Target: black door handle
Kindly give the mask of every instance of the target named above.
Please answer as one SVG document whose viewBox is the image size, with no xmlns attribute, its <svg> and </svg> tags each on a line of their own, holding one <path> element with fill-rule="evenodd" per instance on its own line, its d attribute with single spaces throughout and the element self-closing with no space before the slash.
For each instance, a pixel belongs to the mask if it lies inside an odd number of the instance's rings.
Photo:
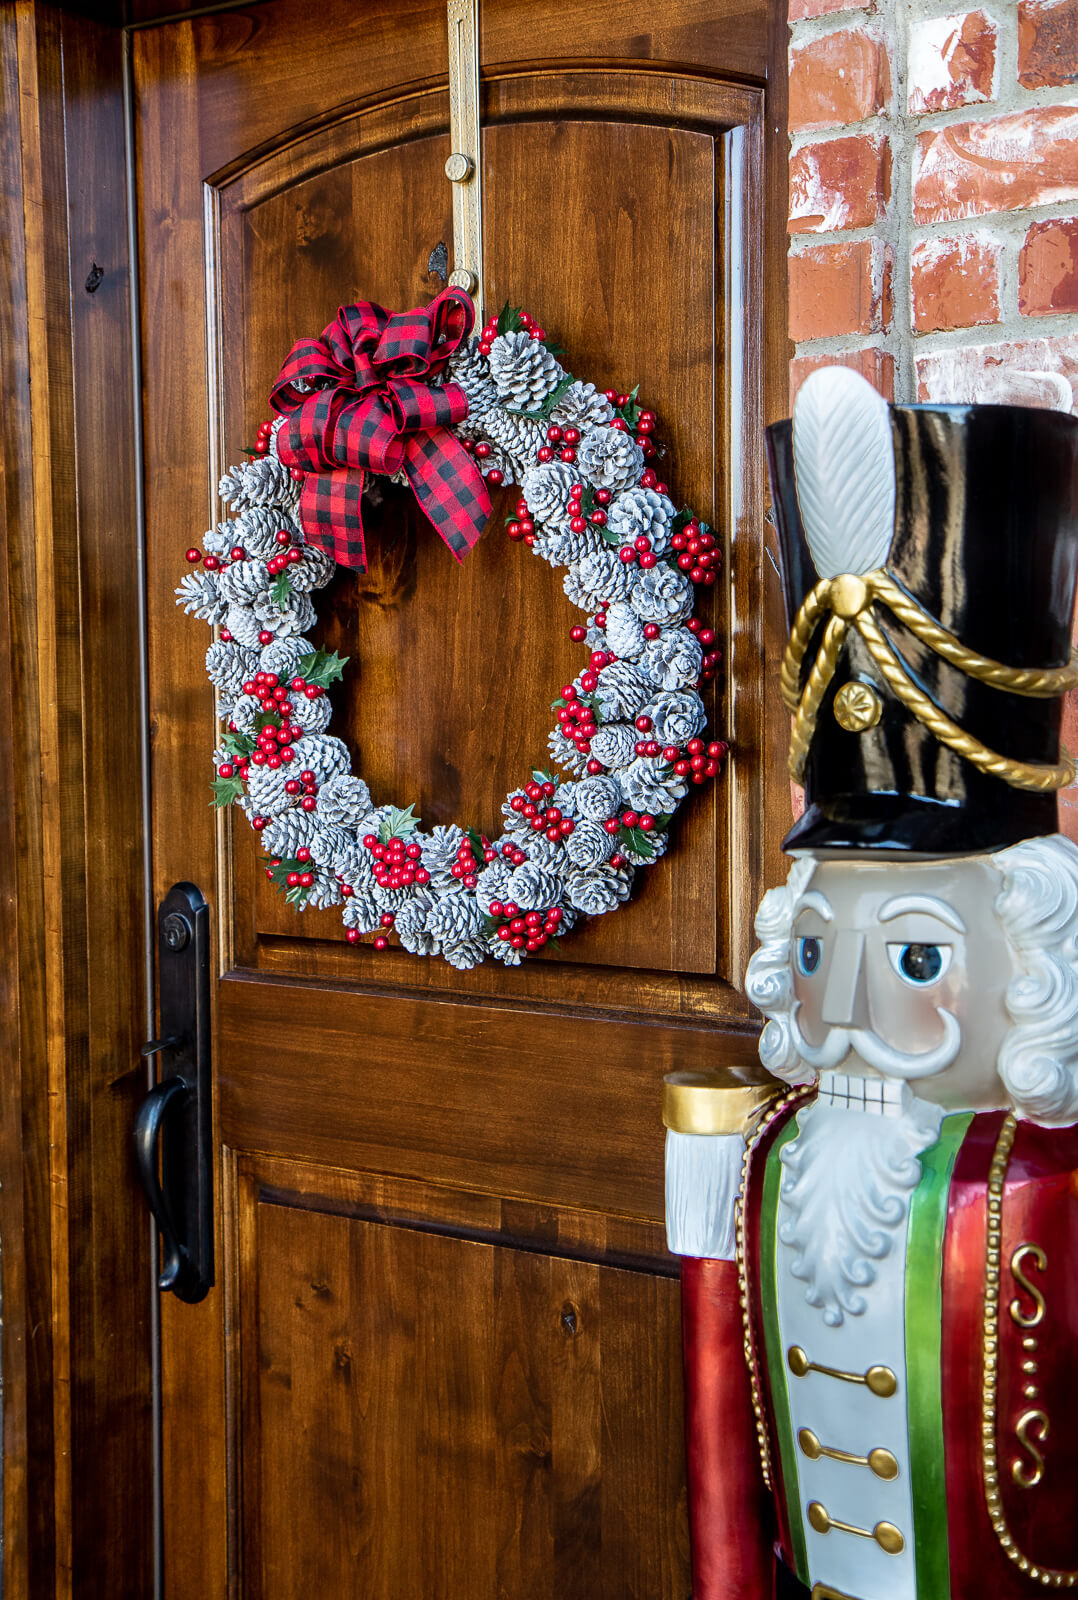
<svg viewBox="0 0 1078 1600">
<path fill-rule="evenodd" d="M 177 1234 L 176 1224 L 166 1190 L 158 1176 L 158 1145 L 162 1126 L 169 1108 L 189 1095 L 189 1086 L 183 1077 L 174 1076 L 158 1084 L 148 1094 L 137 1112 L 134 1134 L 137 1170 L 146 1197 L 161 1234 L 163 1247 L 158 1285 L 161 1291 L 175 1289 L 184 1266 L 186 1254 Z"/>
<path fill-rule="evenodd" d="M 158 1287 L 190 1303 L 202 1300 L 214 1283 L 213 1188 L 210 1051 L 209 909 L 196 886 L 180 882 L 170 890 L 158 910 L 158 974 L 160 1037 L 142 1046 L 143 1057 L 161 1057 L 161 1079 L 149 1091 L 136 1116 L 134 1132 L 137 1173 L 163 1241 Z"/>
</svg>

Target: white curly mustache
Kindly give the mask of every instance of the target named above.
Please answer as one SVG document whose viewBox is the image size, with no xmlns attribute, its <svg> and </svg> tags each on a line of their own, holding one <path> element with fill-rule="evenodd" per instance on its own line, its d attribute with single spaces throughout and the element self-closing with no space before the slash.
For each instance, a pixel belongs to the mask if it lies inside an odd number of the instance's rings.
<svg viewBox="0 0 1078 1600">
<path fill-rule="evenodd" d="M 926 1052 L 912 1054 L 901 1051 L 883 1041 L 873 1031 L 857 1028 L 831 1027 L 821 1045 L 811 1046 L 804 1038 L 797 1021 L 800 1002 L 795 1002 L 790 1012 L 789 1023 L 793 1042 L 799 1056 L 810 1066 L 820 1071 L 836 1068 L 853 1049 L 865 1063 L 883 1075 L 912 1080 L 938 1074 L 954 1063 L 961 1047 L 961 1027 L 955 1015 L 938 1006 L 937 1013 L 944 1025 L 944 1035 L 939 1045 Z"/>
</svg>

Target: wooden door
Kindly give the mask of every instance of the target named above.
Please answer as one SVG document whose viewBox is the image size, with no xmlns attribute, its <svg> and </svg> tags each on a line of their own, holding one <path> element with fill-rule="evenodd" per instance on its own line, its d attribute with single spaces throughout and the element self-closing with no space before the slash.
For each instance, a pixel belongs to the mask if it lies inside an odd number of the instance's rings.
<svg viewBox="0 0 1078 1600">
<path fill-rule="evenodd" d="M 212 487 L 267 414 L 266 396 L 288 346 L 358 297 L 403 309 L 442 286 L 426 272 L 433 246 L 451 239 L 445 6 L 430 0 L 271 0 L 259 6 L 149 28 L 134 35 L 156 887 L 194 878 L 213 902 L 218 946 L 215 1016 L 218 1284 L 203 1305 L 164 1304 L 166 1591 L 170 1598 L 429 1600 L 630 1597 L 683 1600 L 689 1588 L 682 1435 L 677 1267 L 663 1245 L 661 1078 L 671 1068 L 751 1059 L 755 1028 L 738 988 L 778 806 L 765 790 L 762 430 L 765 419 L 765 261 L 781 261 L 774 110 L 763 87 L 771 48 L 767 8 L 742 0 L 554 4 L 549 0 L 482 0 L 486 302 L 527 304 L 557 336 L 572 370 L 603 387 L 641 385 L 670 447 L 674 490 L 723 531 L 728 573 L 711 601 L 727 669 L 713 712 L 736 752 L 720 783 L 695 795 L 670 854 L 626 907 L 516 970 L 489 963 L 472 971 L 345 942 L 338 912 L 294 913 L 265 881 L 255 837 L 238 814 L 214 819 L 206 804 L 216 725 L 203 667 L 206 629 L 174 608 L 184 549 L 219 517 Z M 553 694 L 580 666 L 559 576 L 503 537 L 501 503 L 478 550 L 458 569 L 405 497 L 391 492 L 369 520 L 370 574 L 340 573 L 321 602 L 319 639 L 353 659 L 333 715 L 379 801 L 414 804 L 427 825 L 455 820 L 494 833 L 501 798 L 544 757 Z"/>
</svg>

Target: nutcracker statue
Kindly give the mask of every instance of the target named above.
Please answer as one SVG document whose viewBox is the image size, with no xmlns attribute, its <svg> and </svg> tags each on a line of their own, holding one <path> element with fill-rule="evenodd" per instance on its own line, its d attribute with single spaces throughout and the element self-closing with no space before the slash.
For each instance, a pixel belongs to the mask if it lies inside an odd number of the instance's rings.
<svg viewBox="0 0 1078 1600">
<path fill-rule="evenodd" d="M 1056 792 L 1075 777 L 1059 746 L 1062 694 L 1078 682 L 1069 644 L 1078 557 L 1078 418 L 1005 406 L 889 406 L 851 371 L 819 371 L 801 389 L 792 419 L 768 431 L 790 633 L 780 683 L 792 720 L 790 771 L 805 786 L 806 810 L 785 841 L 793 868 L 760 905 L 746 992 L 767 1019 L 758 1050 L 769 1080 L 716 1085 L 685 1072 L 667 1081 L 668 1229 L 682 1262 L 694 1600 L 1012 1600 L 1078 1585 L 1078 1109 L 1078 848 L 1056 831 Z"/>
</svg>

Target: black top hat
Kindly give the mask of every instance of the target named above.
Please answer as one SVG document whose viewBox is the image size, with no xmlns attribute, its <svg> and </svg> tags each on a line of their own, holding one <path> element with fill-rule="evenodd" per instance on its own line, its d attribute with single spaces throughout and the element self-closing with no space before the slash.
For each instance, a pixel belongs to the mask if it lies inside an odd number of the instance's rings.
<svg viewBox="0 0 1078 1600">
<path fill-rule="evenodd" d="M 788 623 L 794 631 L 785 671 L 788 704 L 802 704 L 831 619 L 839 615 L 837 663 L 814 712 L 795 724 L 807 810 L 783 842 L 785 850 L 870 849 L 932 856 L 984 852 L 1057 830 L 1056 790 L 1074 777 L 1058 753 L 1062 691 L 1078 677 L 1067 669 L 1078 556 L 1078 419 L 1061 413 L 1007 406 L 890 406 L 894 467 L 894 528 L 886 558 L 867 579 L 868 605 L 854 578 L 827 589 L 813 563 L 804 524 L 813 520 L 794 464 L 794 424 L 790 419 L 768 428 L 769 462 L 780 537 Z M 817 447 L 824 463 L 842 430 Z"/>
</svg>

